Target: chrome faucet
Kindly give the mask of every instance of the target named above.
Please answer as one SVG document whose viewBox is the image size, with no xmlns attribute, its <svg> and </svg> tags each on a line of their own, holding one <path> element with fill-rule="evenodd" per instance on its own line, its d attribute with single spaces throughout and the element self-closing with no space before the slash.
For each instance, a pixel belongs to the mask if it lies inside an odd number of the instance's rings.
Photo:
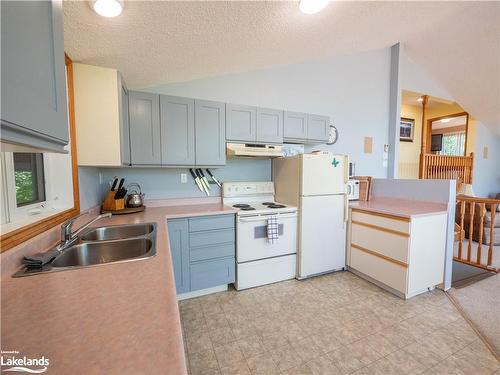
<svg viewBox="0 0 500 375">
<path fill-rule="evenodd" d="M 61 225 L 61 241 L 58 247 L 59 250 L 66 248 L 68 245 L 72 244 L 79 234 L 85 229 L 97 221 L 103 218 L 111 217 L 111 213 L 101 214 L 96 217 L 80 227 L 79 229 L 74 232 L 72 231 L 72 227 L 76 219 L 80 217 L 89 213 L 90 212 L 84 212 L 68 220 Z"/>
</svg>

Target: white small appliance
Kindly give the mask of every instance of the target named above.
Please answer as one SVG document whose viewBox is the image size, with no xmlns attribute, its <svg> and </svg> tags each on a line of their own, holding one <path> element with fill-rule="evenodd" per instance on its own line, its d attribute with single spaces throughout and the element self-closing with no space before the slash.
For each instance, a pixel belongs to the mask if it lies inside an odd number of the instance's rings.
<svg viewBox="0 0 500 375">
<path fill-rule="evenodd" d="M 267 158 L 280 157 L 284 155 L 281 145 L 254 144 L 234 143 L 226 143 L 226 155 L 229 157 L 244 157 Z"/>
<path fill-rule="evenodd" d="M 222 187 L 223 203 L 238 210 L 236 216 L 236 276 L 235 289 L 240 290 L 294 278 L 296 274 L 297 230 L 297 208 L 292 206 L 283 204 L 274 200 L 274 182 L 225 182 Z M 274 241 L 269 240 L 267 234 L 268 219 L 273 216 L 277 218 L 278 238 Z"/>
<path fill-rule="evenodd" d="M 348 207 L 346 191 L 346 184 L 348 180 L 348 157 L 344 155 L 335 155 L 325 151 L 314 153 L 273 159 L 273 179 L 275 186 L 275 196 L 277 200 L 298 207 L 299 218 L 298 223 L 298 267 L 297 278 L 304 278 L 345 268 L 345 256 L 347 211 Z"/>
<path fill-rule="evenodd" d="M 359 200 L 360 184 L 359 180 L 351 179 L 347 181 L 347 196 L 348 200 Z"/>
</svg>

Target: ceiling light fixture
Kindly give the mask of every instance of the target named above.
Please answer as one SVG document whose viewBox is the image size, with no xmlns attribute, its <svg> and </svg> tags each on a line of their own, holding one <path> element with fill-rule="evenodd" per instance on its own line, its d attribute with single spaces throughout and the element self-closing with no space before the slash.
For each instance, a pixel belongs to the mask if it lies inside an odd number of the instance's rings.
<svg viewBox="0 0 500 375">
<path fill-rule="evenodd" d="M 314 14 L 319 12 L 326 7 L 326 6 L 329 2 L 329 0 L 300 0 L 299 8 L 302 13 L 309 14 Z"/>
<path fill-rule="evenodd" d="M 451 118 L 444 118 L 440 120 L 442 123 L 447 123 L 451 121 Z"/>
<path fill-rule="evenodd" d="M 123 1 L 117 0 L 96 0 L 93 4 L 93 8 L 95 12 L 104 17 L 110 18 L 119 16 L 123 9 Z"/>
</svg>

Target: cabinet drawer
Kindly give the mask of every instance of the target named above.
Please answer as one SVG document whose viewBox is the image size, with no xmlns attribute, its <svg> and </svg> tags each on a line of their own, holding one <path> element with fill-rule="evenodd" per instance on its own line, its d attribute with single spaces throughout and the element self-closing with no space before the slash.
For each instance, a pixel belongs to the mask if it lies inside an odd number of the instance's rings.
<svg viewBox="0 0 500 375">
<path fill-rule="evenodd" d="M 402 293 L 406 294 L 407 274 L 407 268 L 401 265 L 393 263 L 385 259 L 380 258 L 374 255 L 353 247 L 351 247 L 351 257 L 350 266 L 360 272 L 376 280 L 381 282 L 394 289 Z"/>
<path fill-rule="evenodd" d="M 228 215 L 217 215 L 189 218 L 189 231 L 191 232 L 212 230 L 217 229 L 230 228 L 234 228 L 235 223 L 235 219 L 233 214 Z"/>
<path fill-rule="evenodd" d="M 352 208 L 352 212 L 351 219 L 354 223 L 356 221 L 369 224 L 393 231 L 409 234 L 410 232 L 410 219 L 408 218 L 399 217 L 381 214 L 364 212 L 356 209 L 357 208 Z"/>
<path fill-rule="evenodd" d="M 221 230 L 210 231 L 198 232 L 190 233 L 189 240 L 190 248 L 198 247 L 202 247 L 211 245 L 227 243 L 235 243 L 235 236 L 234 229 L 223 229 Z"/>
<path fill-rule="evenodd" d="M 393 259 L 406 263 L 408 263 L 409 255 L 409 235 L 405 234 L 395 234 L 373 226 L 368 226 L 364 223 L 353 220 L 351 228 L 351 243 L 357 245 Z"/>
<path fill-rule="evenodd" d="M 190 250 L 190 262 L 205 260 L 220 258 L 225 257 L 235 257 L 235 247 L 234 243 L 227 243 L 225 244 L 220 244 L 209 246 L 200 247 L 194 248 Z"/>
<path fill-rule="evenodd" d="M 233 283 L 235 280 L 235 258 L 226 258 L 217 260 L 194 263 L 190 264 L 190 277 L 191 291 L 203 289 L 226 284 Z"/>
</svg>

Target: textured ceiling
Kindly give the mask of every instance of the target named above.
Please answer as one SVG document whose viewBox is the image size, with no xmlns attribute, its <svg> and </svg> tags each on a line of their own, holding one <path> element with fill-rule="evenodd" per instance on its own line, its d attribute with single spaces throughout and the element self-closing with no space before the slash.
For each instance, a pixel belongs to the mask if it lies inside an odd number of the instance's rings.
<svg viewBox="0 0 500 375">
<path fill-rule="evenodd" d="M 128 85 L 136 88 L 252 70 L 386 47 L 399 41 L 403 43 L 408 56 L 454 96 L 455 100 L 478 119 L 500 132 L 500 2 L 331 2 L 323 12 L 315 15 L 303 15 L 298 9 L 298 2 L 278 1 L 189 1 L 179 2 L 157 1 L 126 1 L 123 14 L 113 20 L 100 17 L 92 11 L 87 1 L 64 1 L 65 49 L 75 61 L 117 68 L 121 71 Z"/>
</svg>

